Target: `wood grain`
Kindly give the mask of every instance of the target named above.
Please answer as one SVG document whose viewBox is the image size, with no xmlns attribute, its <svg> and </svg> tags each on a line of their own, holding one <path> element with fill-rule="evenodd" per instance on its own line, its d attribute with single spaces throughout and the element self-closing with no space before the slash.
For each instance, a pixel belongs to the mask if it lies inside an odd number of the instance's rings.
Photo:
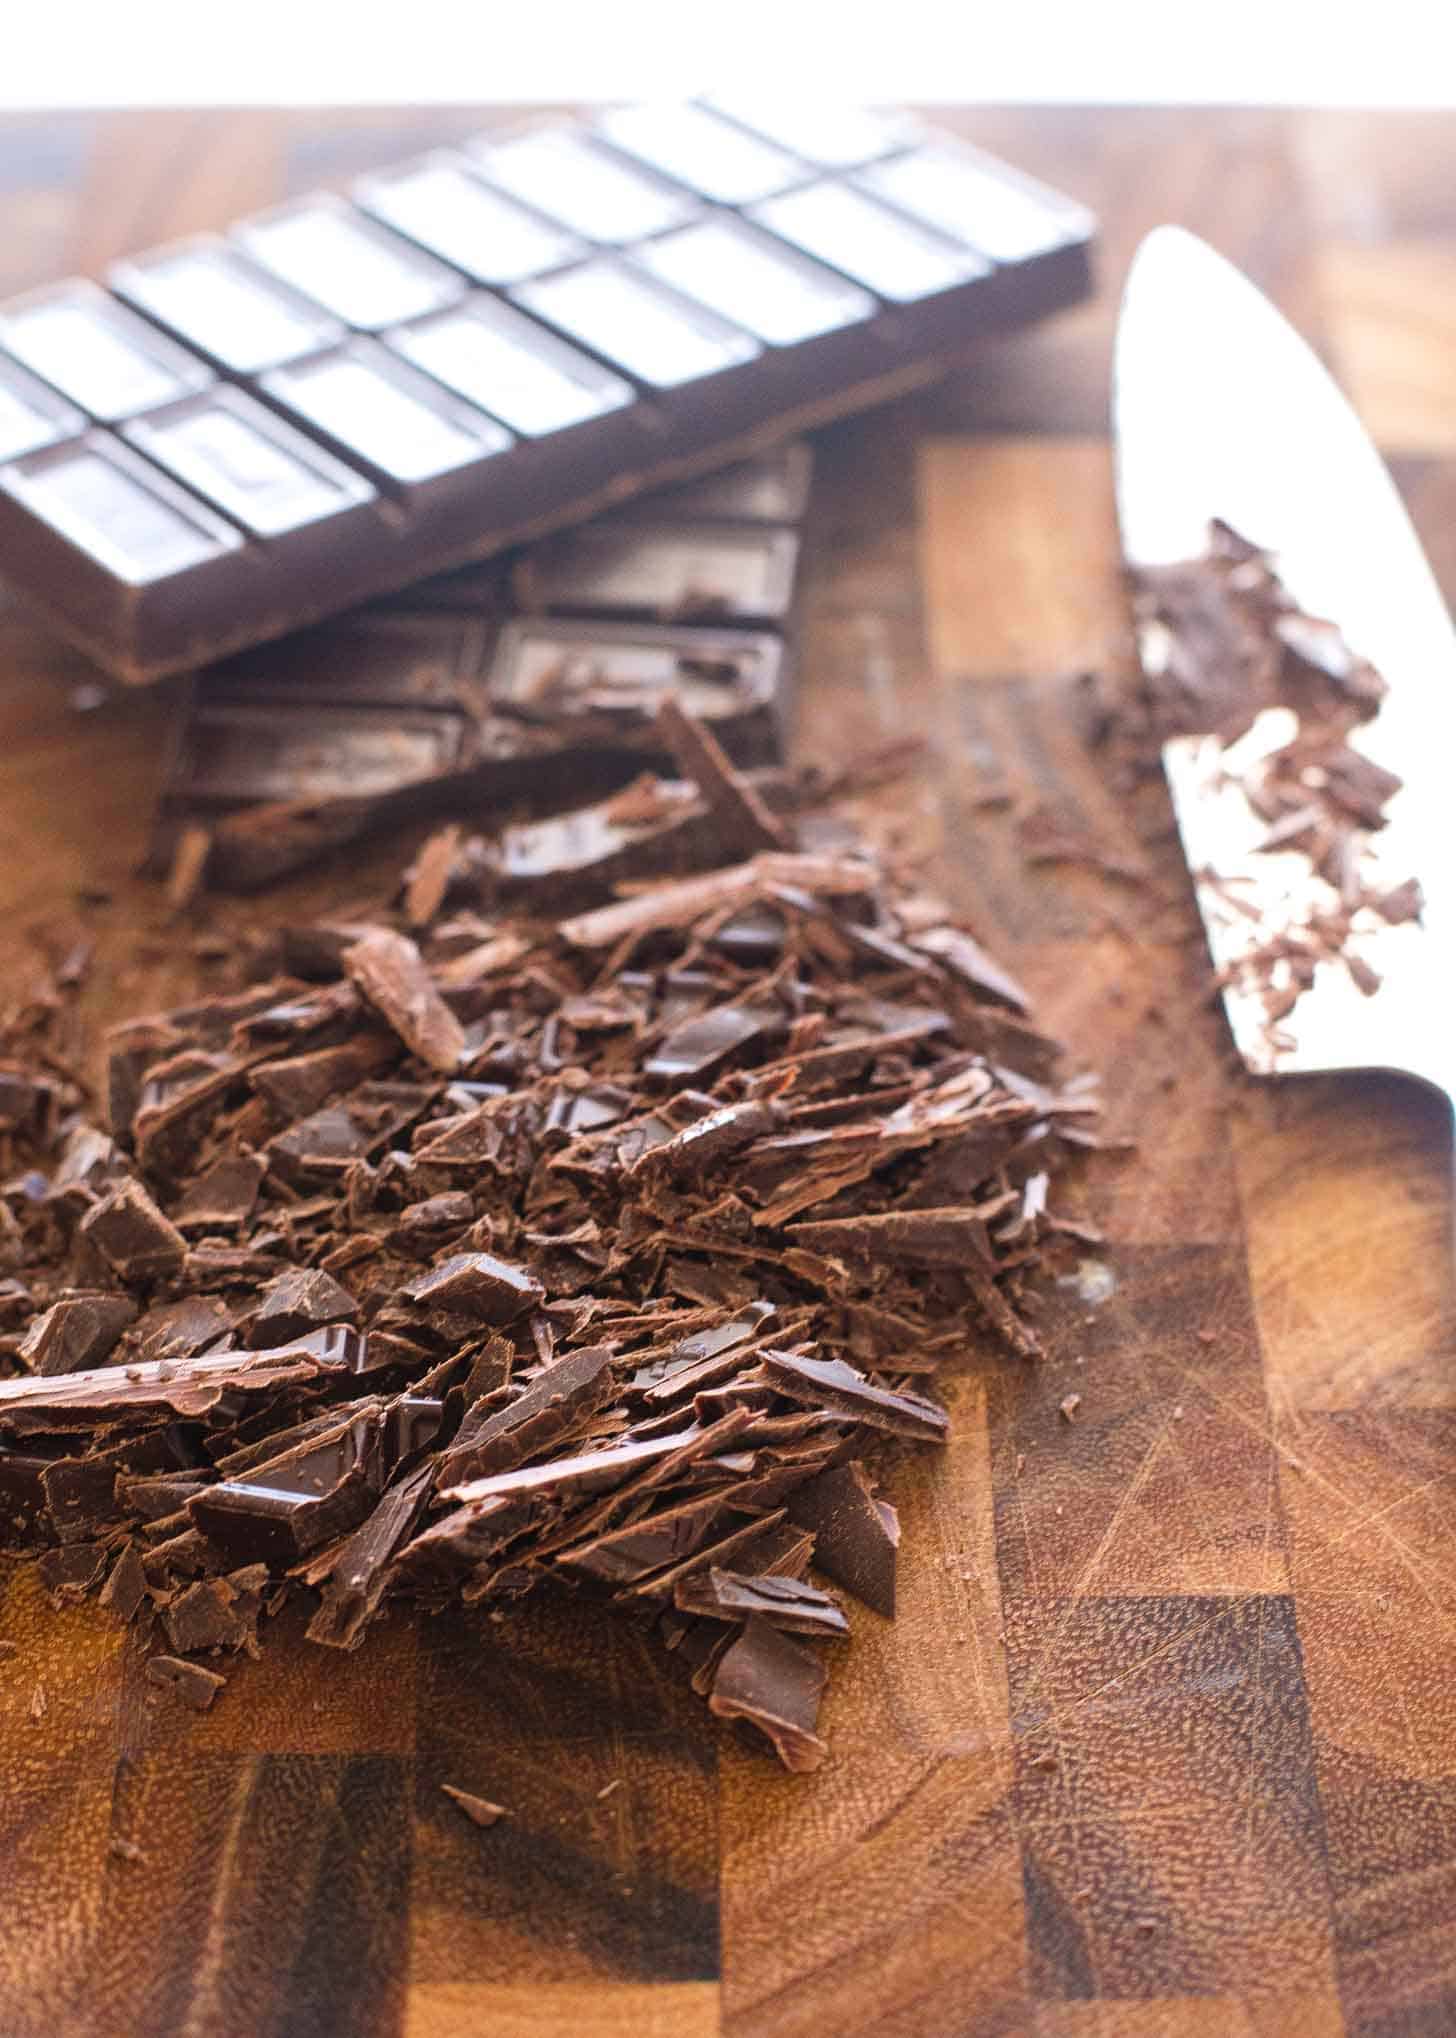
<svg viewBox="0 0 1456 2038">
<path fill-rule="evenodd" d="M 822 435 L 805 614 L 800 747 L 830 758 L 913 731 L 928 739 L 917 778 L 865 805 L 872 824 L 925 862 L 1108 1080 L 1110 1132 L 1139 1146 L 1092 1162 L 1069 1207 L 1107 1230 L 1045 1301 L 1046 1365 L 1033 1371 L 972 1348 L 953 1386 L 954 1442 L 881 1468 L 906 1526 L 901 1615 L 893 1626 L 860 1609 L 826 1706 L 833 1758 L 812 1780 L 789 1778 L 709 1720 L 668 1657 L 574 1603 L 490 1621 L 396 1618 L 345 1660 L 279 1632 L 203 1717 L 144 1684 L 141 1651 L 92 1610 L 52 1613 L 27 1566 L 0 1566 L 0 1827 L 0 2030 L 6 2038 L 530 2038 L 561 2029 L 626 2038 L 1446 2038 L 1456 2026 L 1456 1459 L 1448 1115 L 1395 1078 L 1258 1088 L 1232 1070 L 1159 787 L 1115 785 L 1090 751 L 1075 668 L 1126 657 L 1105 445 L 1107 358 L 1121 266 L 1148 225 L 1181 218 L 1245 265 L 1336 361 L 1387 444 L 1449 596 L 1456 596 L 1456 456 L 1447 299 L 1456 239 L 1456 133 L 1445 117 L 1069 109 L 954 114 L 957 125 L 1103 210 L 1106 288 L 1098 302 L 1032 336 L 993 345 L 943 386 Z M 81 710 L 81 664 L 0 606 L 0 962 L 7 999 L 24 991 L 57 931 L 83 912 L 99 941 L 78 1014 L 87 1024 L 175 1000 L 196 979 L 189 938 L 240 924 L 236 906 L 211 902 L 180 924 L 136 873 L 172 710 L 165 690 Z M 0 288 L 11 291 L 467 132 L 492 116 L 469 109 L 30 118 L 0 124 Z M 1021 825 L 1049 805 L 1137 874 L 1028 865 Z M 394 840 L 299 882 L 288 901 L 301 912 L 367 897 L 409 846 Z M 447 1781 L 506 1803 L 510 1818 L 479 1830 L 442 1793 Z"/>
</svg>

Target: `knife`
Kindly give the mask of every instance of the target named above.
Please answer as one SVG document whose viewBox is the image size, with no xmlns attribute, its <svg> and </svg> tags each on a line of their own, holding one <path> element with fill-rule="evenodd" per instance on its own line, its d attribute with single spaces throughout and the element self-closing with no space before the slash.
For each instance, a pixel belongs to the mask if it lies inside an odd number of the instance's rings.
<svg viewBox="0 0 1456 2038">
<path fill-rule="evenodd" d="M 1205 555 L 1211 517 L 1263 548 L 1299 608 L 1334 622 L 1389 686 L 1377 715 L 1348 738 L 1353 748 L 1401 778 L 1384 827 L 1368 838 L 1368 872 L 1376 885 L 1418 878 L 1426 900 L 1419 920 L 1393 926 L 1361 911 L 1349 947 L 1380 979 L 1375 995 L 1364 995 L 1342 962 L 1321 960 L 1311 983 L 1273 1029 L 1263 997 L 1239 975 L 1239 964 L 1264 927 L 1288 923 L 1321 883 L 1306 857 L 1257 849 L 1269 832 L 1236 785 L 1242 770 L 1294 733 L 1292 714 L 1267 709 L 1232 750 L 1210 735 L 1166 743 L 1162 760 L 1235 1044 L 1248 1068 L 1263 1075 L 1379 1067 L 1411 1073 L 1451 1096 L 1456 1089 L 1456 1036 L 1450 996 L 1456 953 L 1456 631 L 1396 487 L 1354 410 L 1308 344 L 1244 275 L 1197 237 L 1177 227 L 1159 227 L 1139 247 L 1127 279 L 1116 340 L 1113 401 L 1117 500 L 1125 558 L 1135 570 Z"/>
</svg>

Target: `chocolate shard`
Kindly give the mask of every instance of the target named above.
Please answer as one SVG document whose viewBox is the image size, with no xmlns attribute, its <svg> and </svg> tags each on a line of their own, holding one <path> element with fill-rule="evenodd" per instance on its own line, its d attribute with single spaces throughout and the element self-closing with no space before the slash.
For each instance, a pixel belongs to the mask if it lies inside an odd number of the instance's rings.
<svg viewBox="0 0 1456 2038">
<path fill-rule="evenodd" d="M 644 1075 L 660 1084 L 678 1086 L 689 1084 L 697 1085 L 714 1076 L 734 1054 L 783 1029 L 783 1016 L 767 1009 L 752 1009 L 729 1002 L 693 1017 L 671 1031 L 644 1066 Z"/>
<path fill-rule="evenodd" d="M 106 1551 L 100 1544 L 71 1543 L 45 1551 L 36 1562 L 41 1581 L 54 1606 L 79 1603 L 99 1580 L 105 1567 Z"/>
<path fill-rule="evenodd" d="M 671 1182 L 700 1180 L 714 1166 L 775 1129 L 784 1119 L 781 1108 L 768 1099 L 756 1099 L 712 1110 L 664 1142 L 647 1150 L 629 1167 L 629 1174 L 640 1174 Z"/>
<path fill-rule="evenodd" d="M 793 1772 L 809 1772 L 820 1766 L 829 1751 L 815 1731 L 826 1672 L 817 1655 L 758 1616 L 752 1616 L 719 1662 L 708 1701 L 709 1709 L 720 1718 L 745 1721 L 770 1740 L 784 1765 Z"/>
<path fill-rule="evenodd" d="M 321 1601 L 307 1631 L 309 1640 L 332 1647 L 352 1649 L 358 1646 L 381 1604 L 390 1581 L 390 1564 L 413 1532 L 426 1507 L 436 1479 L 436 1465 L 427 1462 L 401 1477 L 388 1489 L 373 1512 L 351 1534 L 335 1560 L 324 1583 Z"/>
<path fill-rule="evenodd" d="M 841 1359 L 819 1360 L 769 1349 L 760 1353 L 759 1362 L 780 1393 L 799 1401 L 844 1413 L 871 1427 L 923 1441 L 944 1442 L 950 1422 L 943 1408 L 919 1395 L 893 1392 L 878 1386 Z"/>
<path fill-rule="evenodd" d="M 570 945 L 590 949 L 610 948 L 625 939 L 665 929 L 689 927 L 707 915 L 755 905 L 781 887 L 795 887 L 815 897 L 865 896 L 874 886 L 870 866 L 858 859 L 802 854 L 763 853 L 746 863 L 660 887 L 560 923 L 558 932 Z"/>
<path fill-rule="evenodd" d="M 180 1275 L 186 1260 L 186 1242 L 174 1225 L 166 1218 L 140 1181 L 127 1180 L 103 1196 L 81 1221 L 80 1230 L 125 1283 L 144 1286 Z"/>
<path fill-rule="evenodd" d="M 267 1100 L 281 1117 L 290 1121 L 311 1114 L 332 1097 L 349 1090 L 381 1072 L 398 1058 L 398 1041 L 390 1035 L 382 1031 L 366 1033 L 339 1044 L 265 1062 L 249 1071 L 248 1082 L 255 1093 Z"/>
<path fill-rule="evenodd" d="M 101 1365 L 138 1312 L 132 1298 L 101 1293 L 65 1296 L 34 1321 L 18 1349 L 17 1358 L 34 1376 L 76 1372 Z"/>
<path fill-rule="evenodd" d="M 695 782 L 717 824 L 723 845 L 730 853 L 748 856 L 762 850 L 788 851 L 792 846 L 789 831 L 769 809 L 749 780 L 732 765 L 711 727 L 686 712 L 674 693 L 665 693 L 657 710 L 657 730 L 685 777 Z"/>
<path fill-rule="evenodd" d="M 1030 1011 L 1030 1001 L 1023 987 L 965 930 L 949 926 L 940 926 L 911 934 L 910 945 L 922 953 L 932 957 L 973 991 L 996 1002 L 1006 1005 L 1023 1016 Z"/>
<path fill-rule="evenodd" d="M 297 1185 L 336 1182 L 355 1161 L 367 1160 L 395 1142 L 435 1099 L 436 1089 L 420 1084 L 382 1080 L 368 1082 L 295 1124 L 269 1142 L 267 1151 L 271 1168 L 285 1180 Z"/>
<path fill-rule="evenodd" d="M 343 953 L 343 965 L 351 980 L 399 1036 L 407 1048 L 429 1067 L 447 1075 L 457 1070 L 465 1050 L 465 1033 L 441 997 L 415 943 L 387 928 L 375 928 Z"/>
<path fill-rule="evenodd" d="M 900 1534 L 898 1515 L 891 1504 L 875 1499 L 869 1479 L 860 1465 L 852 1463 L 832 1467 L 794 1490 L 787 1501 L 791 1520 L 814 1537 L 814 1564 L 874 1611 L 893 1619 L 896 1601 L 896 1565 Z"/>
<path fill-rule="evenodd" d="M 985 1218 L 975 1208 L 952 1206 L 943 1208 L 898 1210 L 835 1220 L 806 1220 L 787 1226 L 789 1236 L 819 1251 L 848 1254 L 911 1267 L 957 1271 L 971 1263 L 989 1269 L 996 1265 Z"/>
<path fill-rule="evenodd" d="M 289 1267 L 264 1289 L 251 1322 L 252 1341 L 259 1347 L 277 1346 L 319 1327 L 358 1320 L 359 1306 L 354 1297 L 325 1271 Z"/>
<path fill-rule="evenodd" d="M 572 1352 L 544 1367 L 514 1400 L 497 1409 L 477 1425 L 464 1424 L 453 1445 L 440 1461 L 441 1484 L 454 1485 L 506 1470 L 550 1448 L 603 1405 L 614 1388 L 610 1346 L 594 1346 Z"/>
<path fill-rule="evenodd" d="M 156 1686 L 173 1690 L 188 1706 L 197 1711 L 208 1711 L 216 1696 L 226 1686 L 226 1677 L 199 1664 L 193 1663 L 176 1656 L 160 1655 L 147 1659 L 146 1674 L 148 1682 Z"/>
<path fill-rule="evenodd" d="M 52 1432 L 77 1428 L 88 1429 L 99 1420 L 112 1424 L 152 1420 L 159 1415 L 202 1416 L 215 1407 L 225 1394 L 270 1395 L 283 1387 L 302 1386 L 350 1362 L 347 1352 L 325 1354 L 304 1339 L 271 1351 L 225 1351 L 186 1361 L 146 1362 L 48 1378 L 0 1381 L 0 1430 Z"/>
<path fill-rule="evenodd" d="M 784 1632 L 834 1637 L 847 1636 L 850 1627 L 842 1611 L 830 1595 L 802 1579 L 773 1575 L 753 1576 L 712 1566 L 680 1580 L 674 1591 L 674 1604 L 682 1611 L 738 1624 L 759 1616 Z"/>
<path fill-rule="evenodd" d="M 482 1251 L 452 1256 L 400 1291 L 410 1300 L 424 1307 L 442 1310 L 492 1325 L 509 1324 L 545 1300 L 545 1290 L 541 1283 L 521 1268 Z"/>
<path fill-rule="evenodd" d="M 140 1552 L 136 1543 L 128 1539 L 113 1566 L 99 1597 L 100 1604 L 118 1615 L 123 1624 L 130 1624 L 146 1596 L 146 1580 Z"/>
<path fill-rule="evenodd" d="M 242 1647 L 247 1633 L 246 1621 L 235 1606 L 240 1596 L 225 1578 L 209 1577 L 198 1580 L 160 1607 L 160 1618 L 172 1649 L 180 1655 L 202 1650 Z"/>
<path fill-rule="evenodd" d="M 128 1362 L 151 1362 L 194 1357 L 213 1349 L 230 1337 L 235 1325 L 234 1312 L 215 1297 L 192 1296 L 154 1306 L 134 1322 L 124 1340 L 121 1356 Z"/>
</svg>

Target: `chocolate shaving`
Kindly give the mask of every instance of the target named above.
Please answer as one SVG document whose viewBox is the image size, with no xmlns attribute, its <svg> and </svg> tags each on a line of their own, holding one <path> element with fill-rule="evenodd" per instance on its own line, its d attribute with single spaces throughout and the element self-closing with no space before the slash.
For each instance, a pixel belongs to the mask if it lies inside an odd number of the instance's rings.
<svg viewBox="0 0 1456 2038">
<path fill-rule="evenodd" d="M 407 1048 L 429 1067 L 448 1074 L 457 1069 L 465 1049 L 464 1031 L 439 994 L 415 944 L 393 930 L 377 927 L 343 953 L 343 965 L 352 981 L 397 1033 Z"/>
<path fill-rule="evenodd" d="M 148 1683 L 172 1690 L 192 1709 L 199 1712 L 209 1710 L 213 1701 L 226 1684 L 226 1676 L 173 1655 L 158 1655 L 147 1660 L 146 1673 Z"/>
</svg>

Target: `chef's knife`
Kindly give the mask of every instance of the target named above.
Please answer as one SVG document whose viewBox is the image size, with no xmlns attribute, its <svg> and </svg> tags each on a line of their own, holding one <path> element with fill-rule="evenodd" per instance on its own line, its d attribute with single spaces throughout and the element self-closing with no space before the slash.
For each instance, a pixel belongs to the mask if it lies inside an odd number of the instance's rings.
<svg viewBox="0 0 1456 2038">
<path fill-rule="evenodd" d="M 1117 492 L 1125 556 L 1133 569 L 1195 558 L 1206 553 L 1212 517 L 1273 554 L 1272 565 L 1301 609 L 1336 623 L 1353 649 L 1374 664 L 1390 689 L 1375 718 L 1355 731 L 1351 744 L 1403 780 L 1369 846 L 1371 880 L 1392 886 L 1416 876 L 1426 897 L 1420 921 L 1393 926 L 1361 911 L 1349 946 L 1381 979 L 1375 995 L 1364 995 L 1338 959 L 1319 962 L 1313 983 L 1272 1029 L 1263 996 L 1239 976 L 1238 963 L 1263 929 L 1295 916 L 1319 880 L 1305 856 L 1256 849 L 1268 831 L 1236 786 L 1241 769 L 1294 733 L 1286 710 L 1268 710 L 1232 752 L 1208 735 L 1168 743 L 1163 760 L 1235 1042 L 1248 1067 L 1263 1075 L 1376 1066 L 1410 1071 L 1451 1095 L 1456 1086 L 1456 1034 L 1450 997 L 1456 954 L 1456 631 L 1394 484 L 1354 410 L 1305 341 L 1241 272 L 1184 229 L 1160 227 L 1141 244 L 1126 282 L 1113 370 Z"/>
</svg>

